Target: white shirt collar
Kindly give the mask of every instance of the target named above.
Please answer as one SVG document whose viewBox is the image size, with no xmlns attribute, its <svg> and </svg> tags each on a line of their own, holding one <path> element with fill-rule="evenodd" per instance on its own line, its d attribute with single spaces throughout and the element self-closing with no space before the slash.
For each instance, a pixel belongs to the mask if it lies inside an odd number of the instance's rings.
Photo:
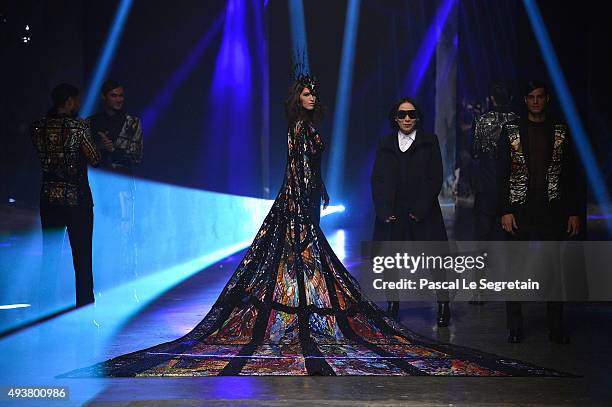
<svg viewBox="0 0 612 407">
<path fill-rule="evenodd" d="M 415 128 L 411 133 L 407 135 L 403 133 L 399 130 L 398 129 L 398 134 L 399 138 L 409 138 L 413 140 L 414 141 L 415 139 L 417 130 Z"/>
<path fill-rule="evenodd" d="M 410 147 L 414 141 L 416 136 L 416 129 L 411 132 L 411 133 L 407 135 L 398 130 L 398 141 L 399 147 L 401 152 L 406 152 Z"/>
</svg>

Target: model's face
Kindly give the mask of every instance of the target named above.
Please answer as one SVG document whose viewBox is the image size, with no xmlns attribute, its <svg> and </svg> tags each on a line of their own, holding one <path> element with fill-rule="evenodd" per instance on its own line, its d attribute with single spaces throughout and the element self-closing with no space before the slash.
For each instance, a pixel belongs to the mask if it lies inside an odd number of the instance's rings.
<svg viewBox="0 0 612 407">
<path fill-rule="evenodd" d="M 543 88 L 537 88 L 525 96 L 525 101 L 528 111 L 532 114 L 540 114 L 545 111 L 549 100 L 548 96 Z"/>
<path fill-rule="evenodd" d="M 414 105 L 408 102 L 404 102 L 399 106 L 397 111 L 395 120 L 401 132 L 405 134 L 410 134 L 416 127 L 417 121 L 417 113 Z"/>
<path fill-rule="evenodd" d="M 305 86 L 300 94 L 300 99 L 301 105 L 304 109 L 309 110 L 313 110 L 315 107 L 316 100 L 316 96 L 311 92 L 309 88 L 306 87 Z"/>
<path fill-rule="evenodd" d="M 113 89 L 106 94 L 102 96 L 104 102 L 106 107 L 113 110 L 118 111 L 122 109 L 124 101 L 124 91 L 122 87 L 117 88 Z"/>
</svg>

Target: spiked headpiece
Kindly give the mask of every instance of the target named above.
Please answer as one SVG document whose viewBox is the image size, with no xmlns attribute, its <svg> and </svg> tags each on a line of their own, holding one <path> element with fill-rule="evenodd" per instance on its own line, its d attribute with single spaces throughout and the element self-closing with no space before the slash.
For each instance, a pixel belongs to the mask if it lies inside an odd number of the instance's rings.
<svg viewBox="0 0 612 407">
<path fill-rule="evenodd" d="M 299 87 L 301 88 L 305 87 L 309 89 L 313 94 L 317 95 L 317 81 L 315 77 L 310 75 L 306 61 L 305 54 L 297 52 L 299 53 L 294 56 L 293 75 L 293 80 L 295 87 Z"/>
</svg>

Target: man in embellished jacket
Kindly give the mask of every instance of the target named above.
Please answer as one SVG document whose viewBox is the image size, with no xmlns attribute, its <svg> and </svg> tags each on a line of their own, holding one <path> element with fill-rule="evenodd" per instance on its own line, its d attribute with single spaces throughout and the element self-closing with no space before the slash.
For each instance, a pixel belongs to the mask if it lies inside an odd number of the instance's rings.
<svg viewBox="0 0 612 407">
<path fill-rule="evenodd" d="M 527 110 L 527 117 L 507 124 L 503 128 L 500 147 L 500 178 L 502 185 L 500 196 L 502 228 L 510 239 L 525 241 L 562 241 L 577 235 L 581 230 L 580 214 L 579 180 L 577 164 L 569 132 L 565 124 L 553 121 L 547 116 L 547 108 L 550 102 L 550 95 L 545 84 L 539 81 L 530 81 L 525 91 L 524 99 Z M 563 328 L 563 302 L 547 302 L 549 341 L 564 344 L 570 342 Z M 508 341 L 512 343 L 521 342 L 523 337 L 521 306 L 521 302 L 507 302 L 508 327 L 510 331 Z"/>
<path fill-rule="evenodd" d="M 476 166 L 474 181 L 475 192 L 474 213 L 474 229 L 475 239 L 485 246 L 487 241 L 497 241 L 505 239 L 500 225 L 499 216 L 500 207 L 499 196 L 500 185 L 498 172 L 499 148 L 500 136 L 504 125 L 518 119 L 519 115 L 515 112 L 512 106 L 512 94 L 508 85 L 502 82 L 496 82 L 491 86 L 490 98 L 492 106 L 491 110 L 476 117 L 472 125 L 472 141 L 471 152 Z M 483 304 L 481 292 L 476 290 L 470 304 L 477 305 Z M 476 277 L 477 281 L 485 273 L 481 273 Z"/>
<path fill-rule="evenodd" d="M 499 82 L 492 85 L 490 98 L 493 108 L 489 111 L 476 117 L 472 127 L 473 134 L 472 139 L 472 157 L 476 160 L 477 166 L 475 181 L 475 230 L 476 240 L 500 240 L 499 209 L 500 211 L 499 194 L 500 183 L 498 175 L 499 143 L 503 126 L 507 123 L 517 120 L 519 116 L 511 106 L 512 97 L 510 89 L 506 84 Z"/>
<path fill-rule="evenodd" d="M 80 103 L 79 90 L 70 84 L 60 84 L 52 90 L 53 107 L 45 117 L 33 123 L 31 137 L 42 167 L 42 184 L 40 196 L 40 213 L 43 232 L 43 273 L 41 277 L 42 291 L 47 288 L 49 292 L 41 292 L 41 300 L 50 300 L 54 294 L 53 270 L 59 261 L 63 231 L 67 229 L 71 247 L 76 280 L 76 306 L 83 306 L 94 302 L 92 264 L 93 202 L 88 180 L 87 163 L 96 166 L 100 162 L 100 157 L 87 122 L 76 118 Z"/>
<path fill-rule="evenodd" d="M 134 169 L 141 162 L 143 155 L 143 134 L 141 122 L 138 117 L 126 114 L 123 109 L 124 101 L 124 88 L 120 83 L 109 80 L 103 84 L 101 92 L 103 110 L 89 118 L 96 143 L 102 154 L 101 168 L 115 176 L 112 181 L 97 185 L 95 191 L 100 197 L 101 214 L 110 219 L 112 229 L 111 233 L 120 239 L 113 241 L 114 247 L 104 247 L 110 251 L 119 250 L 118 267 L 123 278 L 131 278 L 135 276 L 137 252 L 135 233 L 135 190 Z M 101 242 L 105 245 L 111 242 Z"/>
<path fill-rule="evenodd" d="M 124 99 L 124 89 L 122 85 L 113 81 L 107 81 L 103 84 L 101 95 L 103 106 L 103 111 L 89 118 L 96 142 L 100 149 L 102 156 L 101 167 L 119 174 L 132 177 L 134 168 L 141 162 L 143 155 L 143 134 L 140 118 L 127 114 L 123 111 Z"/>
</svg>

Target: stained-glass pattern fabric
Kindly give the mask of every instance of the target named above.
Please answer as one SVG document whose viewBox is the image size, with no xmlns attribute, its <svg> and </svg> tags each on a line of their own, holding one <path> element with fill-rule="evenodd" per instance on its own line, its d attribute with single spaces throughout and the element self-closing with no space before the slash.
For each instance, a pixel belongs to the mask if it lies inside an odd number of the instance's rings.
<svg viewBox="0 0 612 407">
<path fill-rule="evenodd" d="M 307 175 L 314 160 L 320 160 L 323 143 L 312 126 L 299 121 L 288 133 L 288 160 L 284 183 L 271 209 L 250 248 L 206 317 L 188 334 L 176 340 L 115 358 L 93 366 L 68 373 L 68 377 L 99 376 L 199 376 L 222 375 L 352 375 L 521 376 L 539 375 L 558 376 L 563 374 L 520 362 L 507 360 L 470 349 L 437 342 L 418 335 L 385 315 L 376 305 L 362 297 L 358 284 L 335 255 L 318 225 L 310 221 L 308 213 L 310 180 Z"/>
<path fill-rule="evenodd" d="M 98 165 L 101 156 L 95 145 L 88 122 L 65 115 L 50 115 L 32 123 L 31 138 L 41 163 L 42 175 L 41 198 L 41 204 L 56 205 L 75 207 L 81 205 L 93 205 L 92 197 L 87 174 L 87 163 Z"/>
</svg>

